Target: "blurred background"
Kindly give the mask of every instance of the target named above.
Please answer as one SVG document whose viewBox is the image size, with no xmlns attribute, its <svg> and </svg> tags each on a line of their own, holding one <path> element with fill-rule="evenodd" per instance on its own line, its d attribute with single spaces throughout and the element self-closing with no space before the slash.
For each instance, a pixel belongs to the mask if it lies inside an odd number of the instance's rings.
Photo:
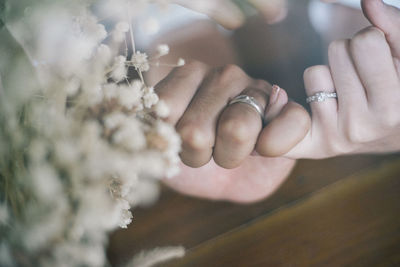
<svg viewBox="0 0 400 267">
<path fill-rule="evenodd" d="M 235 31 L 228 31 L 217 25 L 205 16 L 178 6 L 174 6 L 164 14 L 158 10 L 152 11 L 156 17 L 161 17 L 160 23 L 164 29 L 153 36 L 144 35 L 144 30 L 137 29 L 140 34 L 137 38 L 140 46 L 145 47 L 165 43 L 170 46 L 171 52 L 165 61 L 175 62 L 176 58 L 183 57 L 186 61 L 199 60 L 213 66 L 220 66 L 231 63 L 239 65 L 252 77 L 266 80 L 273 84 L 277 84 L 288 91 L 291 98 L 303 104 L 306 97 L 304 93 L 303 82 L 303 72 L 308 67 L 320 64 L 326 64 L 327 52 L 327 46 L 333 40 L 353 37 L 355 33 L 369 24 L 362 14 L 360 9 L 341 4 L 329 4 L 316 0 L 290 0 L 288 4 L 287 18 L 275 24 L 270 24 L 262 17 L 257 15 L 249 17 L 244 25 Z M 172 69 L 168 67 L 159 67 L 147 76 L 151 84 L 155 84 Z"/>
</svg>

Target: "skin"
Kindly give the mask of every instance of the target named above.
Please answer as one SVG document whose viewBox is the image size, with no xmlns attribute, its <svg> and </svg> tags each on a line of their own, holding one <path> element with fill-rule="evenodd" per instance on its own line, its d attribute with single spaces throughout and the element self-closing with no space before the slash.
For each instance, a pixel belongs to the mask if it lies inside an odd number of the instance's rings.
<svg viewBox="0 0 400 267">
<path fill-rule="evenodd" d="M 307 94 L 312 95 L 321 90 L 336 91 L 339 99 L 330 99 L 321 103 L 311 102 L 311 117 L 301 106 L 289 101 L 284 90 L 273 90 L 268 83 L 253 80 L 236 67 L 231 65 L 221 69 L 211 69 L 199 63 L 193 63 L 181 69 L 174 71 L 156 87 L 161 97 L 172 107 L 173 113 L 169 120 L 175 124 L 183 140 L 182 161 L 185 165 L 180 176 L 165 182 L 178 191 L 195 196 L 241 202 L 252 202 L 263 198 L 273 193 L 285 179 L 294 165 L 296 158 L 325 158 L 338 155 L 360 153 L 386 153 L 400 150 L 400 116 L 398 110 L 400 103 L 400 11 L 384 4 L 379 0 L 362 0 L 364 13 L 374 26 L 366 28 L 355 35 L 352 39 L 335 41 L 329 47 L 329 66 L 313 66 L 304 72 L 304 81 Z M 244 92 L 256 98 L 265 108 L 268 124 L 263 128 L 259 116 L 250 106 L 243 104 L 227 105 L 230 99 Z"/>
<path fill-rule="evenodd" d="M 241 26 L 245 21 L 245 15 L 240 8 L 232 0 L 209 0 L 195 1 L 177 0 L 173 0 L 173 2 L 182 6 L 207 15 L 223 26 L 228 29 L 235 29 Z M 285 18 L 287 1 L 285 0 L 247 0 L 247 2 L 253 6 L 265 19 L 269 23 L 275 23 L 280 21 Z"/>
<path fill-rule="evenodd" d="M 294 118 L 299 111 L 304 113 L 303 131 L 302 136 L 296 138 L 301 140 L 307 132 L 310 122 L 306 111 L 299 105 L 295 103 L 288 104 L 288 98 L 285 90 L 273 90 L 271 85 L 265 81 L 255 80 L 246 75 L 240 68 L 234 65 L 229 65 L 222 68 L 211 68 L 201 62 L 192 62 L 181 68 L 177 68 L 173 71 L 155 87 L 159 97 L 171 107 L 171 114 L 168 121 L 174 125 L 181 136 L 183 143 L 181 155 L 182 163 L 182 173 L 177 177 L 165 181 L 168 185 L 181 192 L 200 197 L 229 200 L 239 202 L 253 202 L 273 193 L 284 180 L 295 164 L 295 160 L 284 158 L 269 158 L 252 155 L 260 132 L 263 127 L 259 114 L 249 106 L 244 104 L 235 104 L 227 107 L 227 103 L 238 94 L 244 93 L 254 97 L 266 109 L 266 116 L 270 121 L 283 110 Z"/>
<path fill-rule="evenodd" d="M 323 88 L 327 88 L 338 93 L 338 101 L 331 100 L 321 103 L 311 103 L 312 113 L 312 125 L 307 137 L 289 151 L 285 156 L 292 158 L 323 158 L 346 154 L 365 153 L 388 153 L 400 150 L 400 118 L 399 114 L 400 94 L 400 70 L 399 66 L 400 44 L 400 11 L 377 0 L 363 0 L 363 7 L 364 13 L 374 26 L 366 28 L 357 33 L 352 39 L 340 40 L 332 42 L 329 47 L 329 66 L 315 66 L 305 71 L 304 78 L 307 92 L 309 96 Z M 263 142 L 269 140 L 263 140 L 256 145 L 261 151 L 263 147 Z"/>
</svg>

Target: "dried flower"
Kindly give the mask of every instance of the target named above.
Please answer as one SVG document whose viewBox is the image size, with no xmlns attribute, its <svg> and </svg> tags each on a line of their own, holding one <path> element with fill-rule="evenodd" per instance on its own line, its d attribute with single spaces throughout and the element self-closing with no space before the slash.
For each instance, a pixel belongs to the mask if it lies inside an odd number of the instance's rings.
<svg viewBox="0 0 400 267">
<path fill-rule="evenodd" d="M 179 58 L 177 62 L 177 66 L 184 66 L 185 64 L 185 60 L 181 58 Z"/>
<path fill-rule="evenodd" d="M 149 17 L 151 18 L 147 18 L 144 22 L 143 27 L 144 32 L 148 34 L 149 35 L 153 35 L 158 33 L 160 29 L 160 27 L 159 23 L 157 19 L 153 17 Z"/>
<path fill-rule="evenodd" d="M 129 63 L 139 71 L 142 72 L 148 71 L 150 67 L 149 64 L 148 57 L 146 53 L 142 53 L 139 51 L 138 51 L 132 55 L 131 60 Z"/>
<path fill-rule="evenodd" d="M 114 64 L 112 67 L 111 78 L 118 82 L 123 80 L 126 79 L 127 75 L 127 70 L 125 65 L 126 61 L 126 57 L 122 56 L 118 56 L 114 58 Z"/>
<path fill-rule="evenodd" d="M 125 227 L 132 222 L 131 208 L 156 201 L 159 189 L 156 178 L 176 173 L 180 146 L 180 139 L 173 127 L 160 119 L 168 116 L 169 111 L 164 102 L 160 102 L 153 88 L 146 85 L 142 73 L 151 67 L 147 54 L 136 51 L 132 33 L 131 20 L 126 14 L 127 6 L 132 13 L 143 11 L 148 1 L 103 0 L 98 9 L 103 17 L 115 17 L 115 25 L 104 26 L 93 12 L 92 0 L 18 1 L 6 0 L 5 18 L 7 27 L 0 32 L 1 47 L 10 52 L 11 56 L 0 53 L 0 217 L 0 266 L 21 266 L 27 263 L 33 266 L 102 266 L 106 264 L 104 246 L 108 232 L 118 227 Z M 134 67 L 140 79 L 129 80 L 128 67 Z M 169 46 L 160 45 L 157 52 L 160 57 L 169 52 Z M 132 58 L 127 60 L 127 43 L 132 45 Z M 157 28 L 154 20 L 149 20 L 151 28 Z M 7 75 L 1 72 L 7 68 Z"/>
<path fill-rule="evenodd" d="M 157 51 L 159 56 L 163 56 L 168 54 L 170 50 L 168 45 L 164 44 L 160 45 L 157 46 Z"/>
</svg>

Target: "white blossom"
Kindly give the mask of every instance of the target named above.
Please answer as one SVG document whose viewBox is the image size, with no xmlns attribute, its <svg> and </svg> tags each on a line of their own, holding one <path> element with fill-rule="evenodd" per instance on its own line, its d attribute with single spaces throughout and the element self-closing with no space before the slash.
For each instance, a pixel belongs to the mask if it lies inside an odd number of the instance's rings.
<svg viewBox="0 0 400 267">
<path fill-rule="evenodd" d="M 157 51 L 159 56 L 163 56 L 168 54 L 170 50 L 168 45 L 164 44 L 160 45 L 157 46 Z"/>
<path fill-rule="evenodd" d="M 141 90 L 135 86 L 121 86 L 117 89 L 119 90 L 119 94 L 118 98 L 121 105 L 128 109 L 131 109 L 141 104 L 141 99 L 143 94 Z"/>
<path fill-rule="evenodd" d="M 177 66 L 184 66 L 185 64 L 185 60 L 181 58 L 179 58 L 177 62 Z"/>
<path fill-rule="evenodd" d="M 143 98 L 144 104 L 144 106 L 147 108 L 151 108 L 153 105 L 157 104 L 158 100 L 159 100 L 158 95 L 154 92 L 154 88 L 152 87 L 148 87 L 146 88 L 145 89 Z"/>
<path fill-rule="evenodd" d="M 159 100 L 155 106 L 155 111 L 160 118 L 167 118 L 169 116 L 170 112 L 170 110 L 168 106 L 165 102 L 166 101 L 160 100 L 160 102 Z"/>
<path fill-rule="evenodd" d="M 134 21 L 126 15 L 137 16 L 145 10 L 148 0 L 135 1 L 125 0 L 104 0 L 94 9 L 92 0 L 72 1 L 22 1 L 6 0 L 6 4 L 14 13 L 7 14 L 7 28 L 12 32 L 11 37 L 0 35 L 5 45 L 12 43 L 10 50 L 16 53 L 17 57 L 5 57 L 0 61 L 1 69 L 10 68 L 8 79 L 14 80 L 17 86 L 1 89 L 11 93 L 2 95 L 0 103 L 0 160 L 5 161 L 6 171 L 0 170 L 1 177 L 10 181 L 7 194 L 0 187 L 0 193 L 11 198 L 21 194 L 21 198 L 12 199 L 14 204 L 12 208 L 8 199 L 0 204 L 0 266 L 22 266 L 21 258 L 35 266 L 102 266 L 106 264 L 105 246 L 109 232 L 119 227 L 126 227 L 133 221 L 132 208 L 141 205 L 147 205 L 157 200 L 159 193 L 158 178 L 176 173 L 179 160 L 180 139 L 173 127 L 162 121 L 170 113 L 167 105 L 159 99 L 153 88 L 148 86 L 141 73 L 150 69 L 150 60 L 169 53 L 168 45 L 160 45 L 155 56 L 149 58 L 147 54 L 136 51 L 130 25 Z M 128 80 L 128 66 L 137 71 L 140 79 Z M 149 32 L 158 30 L 157 21 L 151 17 L 148 21 Z M 133 55 L 127 60 L 125 41 Z M 16 39 L 16 43 L 8 42 L 7 38 Z M 98 18 L 92 13 L 98 11 Z"/>
<path fill-rule="evenodd" d="M 104 84 L 102 89 L 104 97 L 106 100 L 110 100 L 116 98 L 117 98 L 118 94 L 118 85 L 114 83 L 106 83 L 108 84 Z"/>
<path fill-rule="evenodd" d="M 124 124 L 128 119 L 126 115 L 120 112 L 115 112 L 106 116 L 104 120 L 106 128 L 110 129 L 114 129 Z"/>
<path fill-rule="evenodd" d="M 146 138 L 142 130 L 139 122 L 134 118 L 128 118 L 126 123 L 120 126 L 116 132 L 113 135 L 112 139 L 114 143 L 126 149 L 133 151 L 137 151 L 145 148 L 146 144 Z"/>
<path fill-rule="evenodd" d="M 172 258 L 180 258 L 184 256 L 185 255 L 185 251 L 183 247 L 179 246 L 177 247 L 172 247 L 158 248 L 148 251 L 143 251 L 136 256 L 133 260 L 126 265 L 126 267 L 149 267 L 154 266 Z"/>
<path fill-rule="evenodd" d="M 98 104 L 103 100 L 103 96 L 102 89 L 101 85 L 86 85 L 88 86 L 84 86 L 84 91 L 83 91 L 86 101 L 87 102 L 89 106 L 97 105 Z"/>
<path fill-rule="evenodd" d="M 149 17 L 151 18 L 147 18 L 143 23 L 143 29 L 145 33 L 149 35 L 153 35 L 158 33 L 160 29 L 160 25 L 157 19 L 153 17 Z"/>
<path fill-rule="evenodd" d="M 68 82 L 66 86 L 65 87 L 66 92 L 68 96 L 72 96 L 76 94 L 77 94 L 78 91 L 80 87 L 80 83 L 79 79 L 75 78 L 71 78 Z"/>
<path fill-rule="evenodd" d="M 127 228 L 128 225 L 132 222 L 133 216 L 130 210 L 130 205 L 128 201 L 122 198 L 120 198 L 116 200 L 118 206 L 121 211 L 121 215 L 119 222 L 119 227 L 123 228 Z"/>
<path fill-rule="evenodd" d="M 118 23 L 117 23 L 115 27 L 116 30 L 124 33 L 128 32 L 130 27 L 128 22 L 122 21 Z"/>
<path fill-rule="evenodd" d="M 110 48 L 110 47 L 104 44 L 100 44 L 100 45 L 97 49 L 97 53 L 96 57 L 100 64 L 107 64 L 110 62 L 112 55 Z"/>
<path fill-rule="evenodd" d="M 132 55 L 130 63 L 138 70 L 142 72 L 145 72 L 149 70 L 150 68 L 150 67 L 147 54 L 146 53 L 142 53 L 139 51 L 138 51 Z"/>
<path fill-rule="evenodd" d="M 126 78 L 127 76 L 127 69 L 125 65 L 126 61 L 126 58 L 123 56 L 117 56 L 114 60 L 114 64 L 112 68 L 111 77 L 112 78 L 117 82 L 122 80 Z"/>
<path fill-rule="evenodd" d="M 50 201 L 57 197 L 60 197 L 60 194 L 62 194 L 62 185 L 58 177 L 57 173 L 52 166 L 46 164 L 35 166 L 35 168 L 31 169 L 30 172 L 32 176 L 33 183 L 33 187 L 35 191 L 37 196 L 41 198 L 41 200 L 46 201 Z"/>
</svg>

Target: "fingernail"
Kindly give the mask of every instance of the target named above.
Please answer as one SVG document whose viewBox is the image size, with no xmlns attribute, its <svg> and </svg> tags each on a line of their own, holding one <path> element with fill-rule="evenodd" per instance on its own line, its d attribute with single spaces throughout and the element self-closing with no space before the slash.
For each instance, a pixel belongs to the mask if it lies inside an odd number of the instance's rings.
<svg viewBox="0 0 400 267">
<path fill-rule="evenodd" d="M 273 85 L 272 90 L 267 108 L 266 107 L 265 118 L 266 122 L 270 121 L 278 115 L 287 102 L 284 102 L 282 98 L 282 101 L 281 98 L 284 94 L 285 93 L 284 89 L 283 89 L 276 85 Z"/>
<path fill-rule="evenodd" d="M 269 105 L 271 105 L 275 104 L 279 96 L 279 93 L 281 89 L 279 86 L 275 85 L 273 85 L 272 88 L 272 90 L 269 101 Z"/>
</svg>

